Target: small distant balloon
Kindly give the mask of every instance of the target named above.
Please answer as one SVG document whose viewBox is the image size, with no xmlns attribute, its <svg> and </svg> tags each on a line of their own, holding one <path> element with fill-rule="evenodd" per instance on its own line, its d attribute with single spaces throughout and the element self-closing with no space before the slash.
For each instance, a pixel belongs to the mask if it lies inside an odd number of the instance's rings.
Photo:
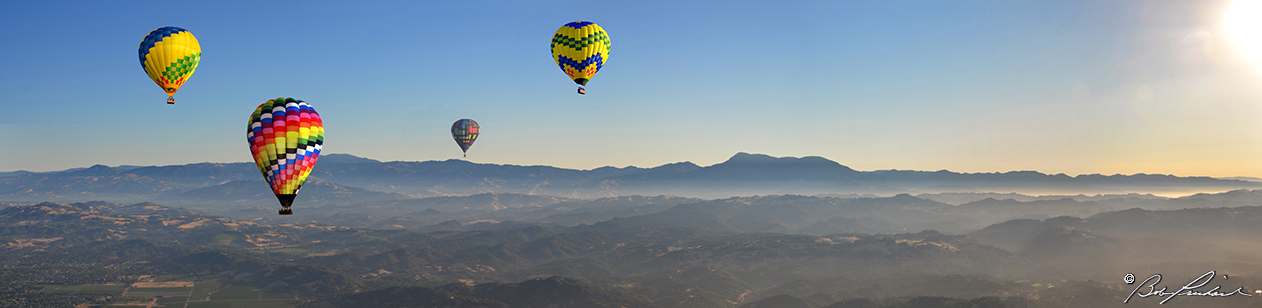
<svg viewBox="0 0 1262 308">
<path fill-rule="evenodd" d="M 195 71 L 200 61 L 201 51 L 198 41 L 191 33 L 181 28 L 168 26 L 155 29 L 145 36 L 139 47 L 139 60 L 147 75 L 168 94 L 167 104 L 175 104 L 174 95 L 179 89 Z"/>
<path fill-rule="evenodd" d="M 292 215 L 291 205 L 308 177 L 321 152 L 324 139 L 324 132 L 321 118 L 312 106 L 301 100 L 282 97 L 267 101 L 258 106 L 249 119 L 247 135 L 251 153 L 260 171 L 281 204 L 280 215 Z"/>
<path fill-rule="evenodd" d="M 566 24 L 556 31 L 551 42 L 551 53 L 555 62 L 575 83 L 580 85 L 578 93 L 585 94 L 586 92 L 583 86 L 602 68 L 609 56 L 610 48 L 610 40 L 606 32 L 597 24 L 587 21 L 574 21 Z"/>
<path fill-rule="evenodd" d="M 452 135 L 456 142 L 461 148 L 464 153 L 463 157 L 467 157 L 467 152 L 478 136 L 480 130 L 478 123 L 470 119 L 461 119 L 452 124 L 451 131 Z"/>
</svg>

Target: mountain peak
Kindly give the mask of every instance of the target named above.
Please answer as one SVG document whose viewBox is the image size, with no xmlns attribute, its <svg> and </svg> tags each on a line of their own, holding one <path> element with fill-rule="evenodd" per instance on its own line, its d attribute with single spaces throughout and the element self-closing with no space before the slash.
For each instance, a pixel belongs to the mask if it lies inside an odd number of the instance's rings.
<svg viewBox="0 0 1262 308">
<path fill-rule="evenodd" d="M 791 157 L 775 157 L 764 154 L 752 154 L 744 152 L 739 152 L 719 165 L 734 164 L 773 164 L 796 165 L 809 165 L 813 166 L 834 168 L 839 167 L 850 172 L 855 172 L 855 170 L 835 162 L 819 156 Z"/>
<path fill-rule="evenodd" d="M 738 152 L 727 161 L 748 161 L 769 160 L 773 160 L 776 158 L 765 154 L 752 154 L 744 152 Z"/>
<path fill-rule="evenodd" d="M 102 164 L 97 164 L 85 169 L 83 169 L 67 173 L 70 175 L 77 176 L 99 176 L 116 175 L 122 172 L 121 171 Z"/>
</svg>

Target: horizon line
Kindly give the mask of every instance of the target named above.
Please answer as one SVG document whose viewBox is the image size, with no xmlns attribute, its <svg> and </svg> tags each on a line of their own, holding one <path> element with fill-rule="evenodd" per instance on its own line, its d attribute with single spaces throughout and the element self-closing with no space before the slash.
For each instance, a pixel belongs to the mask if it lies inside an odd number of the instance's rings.
<svg viewBox="0 0 1262 308">
<path fill-rule="evenodd" d="M 379 163 L 393 163 L 397 162 L 410 163 L 461 161 L 475 164 L 504 166 L 545 167 L 582 171 L 590 171 L 606 168 L 625 169 L 629 168 L 650 169 L 676 164 L 687 163 L 703 168 L 713 167 L 730 161 L 737 156 L 743 154 L 754 156 L 765 156 L 777 159 L 789 158 L 793 159 L 818 158 L 837 164 L 842 167 L 859 172 L 869 173 L 885 171 L 918 172 L 934 173 L 944 171 L 962 175 L 977 174 L 1002 174 L 1026 172 L 1032 172 L 1048 176 L 1055 176 L 1062 175 L 1073 178 L 1084 176 L 1170 176 L 1182 178 L 1205 178 L 1228 181 L 1255 182 L 1262 182 L 1262 177 L 1240 176 L 1226 176 L 1222 177 L 1206 176 L 1183 176 L 1172 174 L 1150 173 L 1140 173 L 1128 174 L 1116 173 L 1111 175 L 1099 173 L 1069 175 L 1065 173 L 1047 173 L 1036 170 L 1021 170 L 978 172 L 958 172 L 947 169 L 929 170 L 899 169 L 879 169 L 867 171 L 857 170 L 822 156 L 815 155 L 798 157 L 790 156 L 777 157 L 766 154 L 745 152 L 741 151 L 724 161 L 706 166 L 698 165 L 689 161 L 666 163 L 651 167 L 641 167 L 633 165 L 629 165 L 622 167 L 607 165 L 590 169 L 582 169 L 561 167 L 548 165 L 520 165 L 512 164 L 480 163 L 458 158 L 451 158 L 443 160 L 408 161 L 404 160 L 384 161 L 347 153 L 330 153 L 322 156 L 333 155 L 343 155 L 375 161 Z M 102 164 L 94 164 L 89 166 L 69 168 L 60 170 L 38 171 L 32 171 L 23 169 L 8 171 L 0 171 L 0 173 L 14 173 L 18 172 L 39 173 L 52 173 L 82 170 L 98 166 L 105 166 L 110 168 L 133 167 L 137 168 L 182 166 L 196 164 L 222 164 L 251 163 L 248 161 L 240 161 L 236 162 L 192 162 L 183 164 L 161 165 L 121 165 L 113 166 Z M 1259 181 L 1241 180 L 1243 179 L 1255 179 Z"/>
</svg>

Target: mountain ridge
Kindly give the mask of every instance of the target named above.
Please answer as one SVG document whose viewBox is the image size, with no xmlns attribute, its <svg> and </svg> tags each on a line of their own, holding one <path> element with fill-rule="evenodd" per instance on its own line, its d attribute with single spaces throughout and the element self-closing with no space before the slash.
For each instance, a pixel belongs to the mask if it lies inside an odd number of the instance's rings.
<svg viewBox="0 0 1262 308">
<path fill-rule="evenodd" d="M 412 162 L 404 161 L 387 162 L 345 154 L 328 154 L 312 172 L 312 179 L 373 191 L 423 196 L 505 193 L 539 194 L 580 198 L 665 194 L 688 197 L 717 198 L 766 194 L 878 194 L 891 195 L 899 193 L 1069 191 L 1076 193 L 1113 193 L 1224 190 L 1262 188 L 1262 183 L 1242 180 L 1139 173 L 1131 175 L 1086 174 L 1074 176 L 1027 171 L 979 173 L 959 173 L 945 170 L 933 171 L 889 170 L 859 171 L 820 156 L 782 157 L 739 152 L 724 162 L 704 167 L 690 162 L 671 163 L 649 168 L 608 166 L 582 170 L 539 165 L 528 166 L 507 164 L 476 163 L 457 159 Z M 7 171 L 0 179 L 0 200 L 16 201 L 57 199 L 74 200 L 76 194 L 87 192 L 93 200 L 108 196 L 130 201 L 155 195 L 200 189 L 235 181 L 260 179 L 255 166 L 249 163 L 194 163 L 185 165 L 112 167 L 101 165 L 50 172 Z"/>
</svg>

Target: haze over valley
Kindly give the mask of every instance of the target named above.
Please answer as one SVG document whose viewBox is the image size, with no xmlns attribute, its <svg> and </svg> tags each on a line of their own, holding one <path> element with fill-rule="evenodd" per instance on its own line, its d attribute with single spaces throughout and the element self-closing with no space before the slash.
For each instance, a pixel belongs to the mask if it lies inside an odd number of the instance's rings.
<svg viewBox="0 0 1262 308">
<path fill-rule="evenodd" d="M 1147 175 L 1051 175 L 1030 171 L 967 174 L 947 171 L 858 171 L 819 157 L 794 158 L 738 153 L 726 162 L 704 167 L 684 162 L 648 168 L 631 167 L 578 170 L 541 166 L 478 164 L 465 161 L 385 162 L 344 154 L 325 155 L 294 203 L 295 216 L 276 216 L 276 200 L 250 163 L 207 163 L 167 166 L 94 166 L 55 172 L 6 172 L 0 176 L 0 242 L 5 306 L 34 307 L 89 305 L 167 307 L 811 307 L 1258 307 L 1262 300 L 1240 295 L 1218 298 L 1179 296 L 1160 306 L 1158 297 L 1124 299 L 1138 286 L 1123 283 L 1124 275 L 1164 275 L 1160 286 L 1180 286 L 1212 270 L 1219 277 L 1207 285 L 1251 293 L 1262 286 L 1262 183 L 1241 179 Z M 1203 191 L 1176 197 L 1155 192 Z M 1021 194 L 1042 189 L 1062 194 Z"/>
</svg>

